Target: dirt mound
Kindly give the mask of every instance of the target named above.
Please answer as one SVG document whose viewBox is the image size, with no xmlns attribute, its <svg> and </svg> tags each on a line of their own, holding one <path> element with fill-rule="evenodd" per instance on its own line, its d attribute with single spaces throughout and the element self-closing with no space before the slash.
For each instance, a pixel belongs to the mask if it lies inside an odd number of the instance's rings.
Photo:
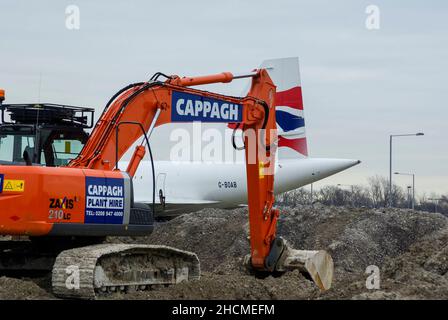
<svg viewBox="0 0 448 320">
<path fill-rule="evenodd" d="M 168 222 L 157 225 L 152 235 L 144 238 L 139 237 L 135 238 L 125 237 L 109 239 L 114 242 L 137 243 L 145 243 L 166 245 L 194 252 L 198 255 L 201 263 L 201 270 L 217 273 L 222 273 L 233 272 L 241 267 L 243 257 L 249 253 L 248 228 L 248 221 L 247 214 L 245 209 L 230 210 L 206 209 L 195 213 L 183 215 Z"/>
<path fill-rule="evenodd" d="M 384 268 L 384 273 L 386 280 L 383 286 L 385 290 L 394 291 L 398 292 L 401 296 L 413 299 L 423 298 L 438 299 L 448 299 L 448 228 L 442 230 L 426 237 L 422 241 L 411 246 L 410 250 L 400 256 L 396 259 L 387 259 Z"/>
<path fill-rule="evenodd" d="M 447 227 L 448 220 L 444 215 L 416 211 L 393 209 L 381 210 L 359 209 L 350 209 L 338 207 L 325 207 L 321 206 L 311 210 L 306 207 L 284 210 L 283 218 L 279 222 L 279 234 L 285 236 L 296 248 L 317 249 L 327 249 L 332 256 L 336 267 L 349 272 L 355 272 L 364 271 L 367 266 L 372 265 L 382 266 L 386 258 L 395 257 L 405 252 L 414 243 L 422 237 Z"/>
<path fill-rule="evenodd" d="M 294 248 L 311 250 L 326 249 L 332 255 L 335 265 L 335 277 L 332 289 L 322 294 L 312 282 L 298 272 L 292 272 L 278 278 L 270 277 L 258 279 L 248 273 L 242 265 L 242 258 L 249 252 L 247 209 L 226 210 L 208 209 L 181 216 L 168 222 L 157 225 L 153 234 L 146 238 L 112 237 L 107 240 L 113 242 L 161 244 L 196 252 L 201 262 L 202 274 L 201 280 L 156 290 L 130 293 L 126 295 L 117 293 L 110 299 L 403 299 L 448 298 L 448 218 L 438 214 L 395 209 L 379 210 L 317 206 L 313 207 L 282 208 L 282 215 L 279 221 L 278 234 L 288 240 Z M 51 296 L 45 286 L 35 281 L 0 278 L 0 298 L 47 298 Z M 365 270 L 370 264 L 380 267 L 380 290 L 367 290 Z"/>
<path fill-rule="evenodd" d="M 269 277 L 262 279 L 258 279 L 253 276 L 236 272 L 230 275 L 220 275 L 207 272 L 203 273 L 200 280 L 195 282 L 182 283 L 173 287 L 159 288 L 155 290 L 134 292 L 125 294 L 117 293 L 111 299 L 191 299 L 195 300 L 208 299 L 266 299 L 309 299 L 319 296 L 319 290 L 309 281 L 296 270 L 279 278 Z"/>
<path fill-rule="evenodd" d="M 311 250 L 324 249 L 329 251 L 335 261 L 335 266 L 349 272 L 362 271 L 369 265 L 382 265 L 386 257 L 395 257 L 406 251 L 410 245 L 422 237 L 448 226 L 448 218 L 438 214 L 392 209 L 383 211 L 364 209 L 352 209 L 321 206 L 317 207 L 283 208 L 278 227 L 278 234 L 286 239 L 296 248 Z M 218 273 L 234 272 L 241 265 L 242 257 L 249 252 L 247 209 L 227 210 L 207 209 L 195 213 L 187 214 L 158 226 L 152 235 L 144 239 L 121 238 L 117 241 L 130 242 L 142 242 L 157 244 L 164 244 L 195 252 L 200 256 L 202 270 Z"/>
<path fill-rule="evenodd" d="M 322 296 L 328 299 L 339 299 L 343 298 L 364 299 L 448 299 L 448 227 L 424 237 L 419 241 L 410 246 L 409 250 L 397 257 L 391 257 L 387 258 L 381 268 L 381 277 L 380 290 L 365 290 L 366 275 L 354 274 L 351 277 L 346 274 L 339 276 L 335 285 L 335 290 L 331 290 Z"/>
<path fill-rule="evenodd" d="M 25 279 L 19 279 L 4 277 L 0 277 L 0 300 L 6 300 L 29 299 L 29 300 L 36 299 L 49 299 L 53 296 L 37 285 L 34 281 Z"/>
<path fill-rule="evenodd" d="M 309 280 L 296 273 L 288 274 L 280 278 L 254 279 L 242 266 L 242 257 L 249 252 L 247 213 L 246 209 L 228 210 L 207 209 L 196 213 L 184 215 L 169 222 L 159 225 L 151 236 L 144 239 L 120 238 L 111 239 L 112 241 L 141 242 L 169 245 L 198 253 L 201 263 L 201 267 L 205 274 L 200 281 L 158 291 L 137 294 L 135 298 L 189 298 L 193 299 L 217 298 L 236 299 L 244 297 L 258 299 L 276 298 L 281 299 L 385 299 L 432 298 L 436 294 L 446 296 L 446 268 L 447 250 L 444 246 L 443 234 L 448 233 L 448 218 L 439 214 L 393 209 L 382 210 L 318 207 L 282 208 L 283 214 L 279 221 L 278 234 L 288 240 L 294 247 L 304 249 L 327 249 L 335 261 L 335 278 L 332 290 L 321 294 Z M 367 276 L 364 272 L 368 265 L 377 265 L 381 270 L 381 290 L 372 291 L 367 289 L 365 284 Z M 430 264 L 433 270 L 438 270 L 438 275 L 426 270 Z M 421 279 L 414 284 L 410 286 L 410 278 Z M 427 267 L 413 268 L 415 264 Z M 420 292 L 419 287 L 428 288 Z M 433 244 L 436 238 L 438 244 Z"/>
</svg>

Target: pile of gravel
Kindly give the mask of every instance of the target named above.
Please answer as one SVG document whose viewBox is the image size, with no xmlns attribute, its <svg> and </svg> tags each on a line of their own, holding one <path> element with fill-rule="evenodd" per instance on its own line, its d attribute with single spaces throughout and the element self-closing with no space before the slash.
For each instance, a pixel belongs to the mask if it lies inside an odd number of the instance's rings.
<svg viewBox="0 0 448 320">
<path fill-rule="evenodd" d="M 53 298 L 53 296 L 33 281 L 29 279 L 19 279 L 2 276 L 0 279 L 0 300 L 20 300 L 49 299 Z"/>
<path fill-rule="evenodd" d="M 157 225 L 152 235 L 144 238 L 138 237 L 133 238 L 127 237 L 110 238 L 109 240 L 113 242 L 138 243 L 145 243 L 162 245 L 166 245 L 194 252 L 198 255 L 201 265 L 202 271 L 207 271 L 217 273 L 227 273 L 241 268 L 243 257 L 249 253 L 248 227 L 248 219 L 246 209 L 229 210 L 211 209 L 205 209 L 198 212 L 180 216 L 168 222 Z"/>
<path fill-rule="evenodd" d="M 386 258 L 393 258 L 407 251 L 410 246 L 423 237 L 448 227 L 448 220 L 444 215 L 417 211 L 398 209 L 388 209 L 382 210 L 319 206 L 311 210 L 307 207 L 291 209 L 286 209 L 279 224 L 279 234 L 284 235 L 295 247 L 310 249 L 326 249 L 332 256 L 336 267 L 348 272 L 357 272 L 364 271 L 368 265 L 382 266 Z"/>
<path fill-rule="evenodd" d="M 311 282 L 294 273 L 278 278 L 270 277 L 264 280 L 253 279 L 242 266 L 242 259 L 249 251 L 247 209 L 227 210 L 207 209 L 194 213 L 184 215 L 158 226 L 152 235 L 144 239 L 145 243 L 164 244 L 196 252 L 201 262 L 201 269 L 205 271 L 203 279 L 197 283 L 189 283 L 157 293 L 148 293 L 137 298 L 219 298 L 236 299 L 244 297 L 258 299 L 278 298 L 283 299 L 396 299 L 439 298 L 448 297 L 448 220 L 444 215 L 417 211 L 398 209 L 377 210 L 373 209 L 315 206 L 314 207 L 305 206 L 292 208 L 282 208 L 282 213 L 278 226 L 278 234 L 286 239 L 293 247 L 310 250 L 325 249 L 332 255 L 335 265 L 335 277 L 332 289 L 325 293 L 319 292 Z M 366 277 L 365 270 L 370 264 L 380 267 L 381 290 L 366 290 Z M 141 242 L 143 239 L 119 238 L 112 241 Z"/>
<path fill-rule="evenodd" d="M 448 227 L 448 220 L 445 216 L 438 214 L 397 209 L 380 210 L 317 206 L 313 208 L 306 206 L 294 208 L 282 208 L 282 213 L 278 225 L 278 235 L 283 236 L 294 248 L 310 250 L 325 249 L 332 255 L 336 268 L 349 272 L 363 272 L 368 265 L 382 266 L 386 258 L 395 257 L 405 252 L 411 245 L 424 236 Z M 142 242 L 154 244 L 163 244 L 198 253 L 203 271 L 225 273 L 240 269 L 242 258 L 249 253 L 249 233 L 247 209 L 228 210 L 205 209 L 198 212 L 183 215 L 166 223 L 157 226 L 153 234 L 145 239 L 137 238 L 128 238 L 114 239 L 114 241 L 133 242 Z"/>
<path fill-rule="evenodd" d="M 324 293 L 320 292 L 312 282 L 296 271 L 287 273 L 280 278 L 268 277 L 264 279 L 257 279 L 242 266 L 243 257 L 249 253 L 249 231 L 247 210 L 243 208 L 234 210 L 207 209 L 180 216 L 168 222 L 158 224 L 150 237 L 110 237 L 107 241 L 114 242 L 159 244 L 172 246 L 197 253 L 201 262 L 202 276 L 200 280 L 150 291 L 137 292 L 125 295 L 117 293 L 110 299 L 448 299 L 448 218 L 439 214 L 398 209 L 375 210 L 371 209 L 316 206 L 304 206 L 292 208 L 283 208 L 278 227 L 278 234 L 286 239 L 295 248 L 308 250 L 325 249 L 332 255 L 335 265 L 335 277 L 332 289 Z M 17 279 L 2 277 L 0 281 L 0 299 L 44 299 L 52 297 L 48 286 L 44 285 L 43 279 Z M 367 290 L 365 268 L 374 264 L 380 268 L 380 290 Z"/>
</svg>

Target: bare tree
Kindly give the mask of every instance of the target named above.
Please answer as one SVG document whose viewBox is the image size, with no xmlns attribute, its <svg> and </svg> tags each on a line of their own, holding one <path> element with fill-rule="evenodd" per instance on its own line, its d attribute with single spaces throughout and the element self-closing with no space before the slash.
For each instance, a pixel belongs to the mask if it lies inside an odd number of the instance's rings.
<svg viewBox="0 0 448 320">
<path fill-rule="evenodd" d="M 384 191 L 382 187 L 383 186 L 380 180 L 382 178 L 378 176 L 373 176 L 375 177 L 370 177 L 368 178 L 368 182 L 369 192 L 373 207 L 378 207 L 385 206 L 386 203 Z"/>
<path fill-rule="evenodd" d="M 313 200 L 326 205 L 361 207 L 371 207 L 375 208 L 386 207 L 389 205 L 389 182 L 387 178 L 378 175 L 368 178 L 368 183 L 367 187 L 356 185 L 351 186 L 350 189 L 343 189 L 337 186 L 326 186 L 315 192 Z M 292 206 L 310 204 L 311 194 L 308 188 L 300 188 L 295 190 L 284 193 L 276 197 L 276 201 L 277 205 Z M 435 211 L 436 202 L 428 200 L 429 198 L 440 199 L 437 203 L 438 212 L 443 213 L 448 215 L 448 195 L 440 196 L 432 195 L 428 198 L 424 193 L 418 200 L 415 207 L 416 210 Z M 402 188 L 395 184 L 392 185 L 392 203 L 394 207 L 409 208 L 409 202 Z"/>
</svg>

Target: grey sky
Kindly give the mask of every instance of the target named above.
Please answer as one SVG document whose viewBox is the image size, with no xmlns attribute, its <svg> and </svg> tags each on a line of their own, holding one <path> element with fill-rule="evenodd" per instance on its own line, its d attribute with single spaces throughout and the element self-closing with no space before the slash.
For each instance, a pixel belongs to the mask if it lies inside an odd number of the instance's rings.
<svg viewBox="0 0 448 320">
<path fill-rule="evenodd" d="M 445 105 L 448 98 L 446 77 L 448 73 L 448 25 L 446 1 L 362 1 L 80 1 L 15 1 L 0 0 L 1 33 L 0 86 L 6 89 L 8 103 L 33 102 L 39 98 L 39 78 L 42 73 L 41 101 L 95 106 L 99 110 L 115 91 L 128 83 L 144 80 L 157 71 L 187 75 L 207 74 L 223 71 L 243 72 L 256 67 L 263 59 L 298 55 L 300 60 L 309 149 L 311 156 L 362 159 L 362 165 L 319 183 L 365 183 L 368 175 L 388 175 L 388 134 L 424 131 L 425 137 L 395 139 L 394 170 L 417 173 L 417 193 L 448 193 L 448 109 Z M 81 13 L 81 28 L 77 32 L 65 29 L 65 7 L 70 4 L 78 5 Z M 365 28 L 366 8 L 370 4 L 378 5 L 381 11 L 381 30 L 370 31 Z M 411 181 L 406 177 L 395 177 L 396 182 L 403 186 Z M 231 85 L 227 92 L 239 92 L 237 85 Z"/>
</svg>

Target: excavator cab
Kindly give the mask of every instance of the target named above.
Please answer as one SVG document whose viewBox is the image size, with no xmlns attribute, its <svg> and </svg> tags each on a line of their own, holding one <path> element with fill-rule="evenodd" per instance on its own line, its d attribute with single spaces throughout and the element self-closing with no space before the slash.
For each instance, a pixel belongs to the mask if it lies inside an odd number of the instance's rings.
<svg viewBox="0 0 448 320">
<path fill-rule="evenodd" d="M 94 109 L 92 108 L 43 103 L 33 104 L 4 104 L 0 104 L 0 164 L 11 165 L 36 165 L 52 167 L 66 166 L 68 162 L 77 156 L 90 136 L 85 130 L 93 127 Z"/>
</svg>

